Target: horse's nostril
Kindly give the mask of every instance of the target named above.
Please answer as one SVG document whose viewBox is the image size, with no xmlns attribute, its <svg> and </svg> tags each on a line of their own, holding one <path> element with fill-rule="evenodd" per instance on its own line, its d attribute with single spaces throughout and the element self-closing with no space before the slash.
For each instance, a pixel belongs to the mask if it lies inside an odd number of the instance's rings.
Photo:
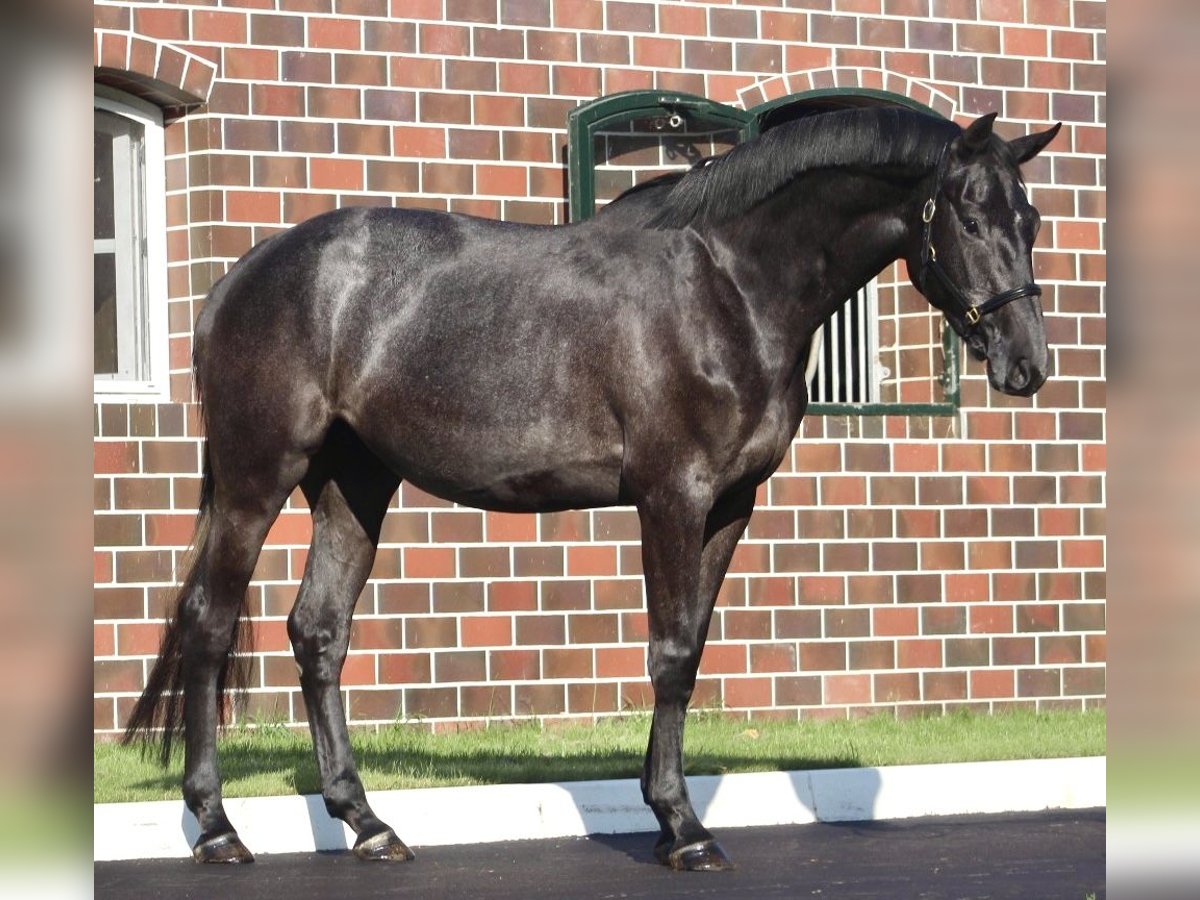
<svg viewBox="0 0 1200 900">
<path fill-rule="evenodd" d="M 1021 359 L 1011 367 L 1008 378 L 1009 387 L 1014 390 L 1022 390 L 1029 385 L 1031 378 L 1031 367 L 1027 359 Z"/>
</svg>

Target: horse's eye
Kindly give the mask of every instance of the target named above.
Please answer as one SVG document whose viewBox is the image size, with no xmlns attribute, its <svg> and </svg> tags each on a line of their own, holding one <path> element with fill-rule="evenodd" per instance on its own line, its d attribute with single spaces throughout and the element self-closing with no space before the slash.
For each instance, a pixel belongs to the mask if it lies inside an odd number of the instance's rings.
<svg viewBox="0 0 1200 900">
<path fill-rule="evenodd" d="M 974 236 L 978 236 L 980 232 L 977 220 L 970 218 L 965 218 L 962 222 L 964 229 L 970 234 Z"/>
</svg>

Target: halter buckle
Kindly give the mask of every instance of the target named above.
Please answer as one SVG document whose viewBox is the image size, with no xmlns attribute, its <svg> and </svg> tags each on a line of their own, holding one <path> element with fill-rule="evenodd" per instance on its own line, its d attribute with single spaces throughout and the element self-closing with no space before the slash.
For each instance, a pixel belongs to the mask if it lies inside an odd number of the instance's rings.
<svg viewBox="0 0 1200 900">
<path fill-rule="evenodd" d="M 966 312 L 965 317 L 969 325 L 974 326 L 980 321 L 981 316 L 977 307 L 969 307 Z"/>
<path fill-rule="evenodd" d="M 936 203 L 935 198 L 931 197 L 925 204 L 922 215 L 922 220 L 924 224 L 930 224 L 936 211 Z"/>
</svg>

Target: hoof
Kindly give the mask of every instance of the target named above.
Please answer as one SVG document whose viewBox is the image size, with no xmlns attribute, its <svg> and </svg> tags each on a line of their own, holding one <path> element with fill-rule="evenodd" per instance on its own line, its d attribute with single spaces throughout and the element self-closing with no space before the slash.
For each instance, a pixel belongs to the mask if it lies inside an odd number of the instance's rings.
<svg viewBox="0 0 1200 900">
<path fill-rule="evenodd" d="M 200 838 L 193 848 L 193 855 L 195 860 L 200 863 L 231 863 L 235 864 L 250 863 L 254 861 L 254 857 L 241 841 L 235 832 L 231 831 L 211 838 Z"/>
<path fill-rule="evenodd" d="M 385 861 L 404 862 L 414 859 L 414 853 L 389 829 L 358 841 L 353 848 L 354 855 L 363 861 Z"/>
<path fill-rule="evenodd" d="M 734 865 L 716 841 L 711 839 L 671 849 L 666 844 L 661 844 L 654 849 L 660 862 L 677 871 L 729 871 L 734 869 Z"/>
</svg>

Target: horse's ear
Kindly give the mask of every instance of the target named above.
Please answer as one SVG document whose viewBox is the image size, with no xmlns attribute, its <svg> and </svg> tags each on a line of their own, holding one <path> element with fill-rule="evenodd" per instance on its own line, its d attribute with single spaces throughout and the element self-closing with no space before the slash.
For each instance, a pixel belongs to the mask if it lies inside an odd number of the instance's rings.
<svg viewBox="0 0 1200 900">
<path fill-rule="evenodd" d="M 1022 164 L 1030 160 L 1043 150 L 1054 138 L 1060 130 L 1062 123 L 1060 122 L 1045 131 L 1035 133 L 1015 139 L 1009 142 L 1009 146 L 1018 164 Z"/>
<path fill-rule="evenodd" d="M 994 122 L 998 114 L 994 112 L 982 116 L 970 124 L 962 133 L 958 140 L 959 144 L 958 150 L 961 156 L 970 156 L 985 149 L 992 134 Z"/>
</svg>

